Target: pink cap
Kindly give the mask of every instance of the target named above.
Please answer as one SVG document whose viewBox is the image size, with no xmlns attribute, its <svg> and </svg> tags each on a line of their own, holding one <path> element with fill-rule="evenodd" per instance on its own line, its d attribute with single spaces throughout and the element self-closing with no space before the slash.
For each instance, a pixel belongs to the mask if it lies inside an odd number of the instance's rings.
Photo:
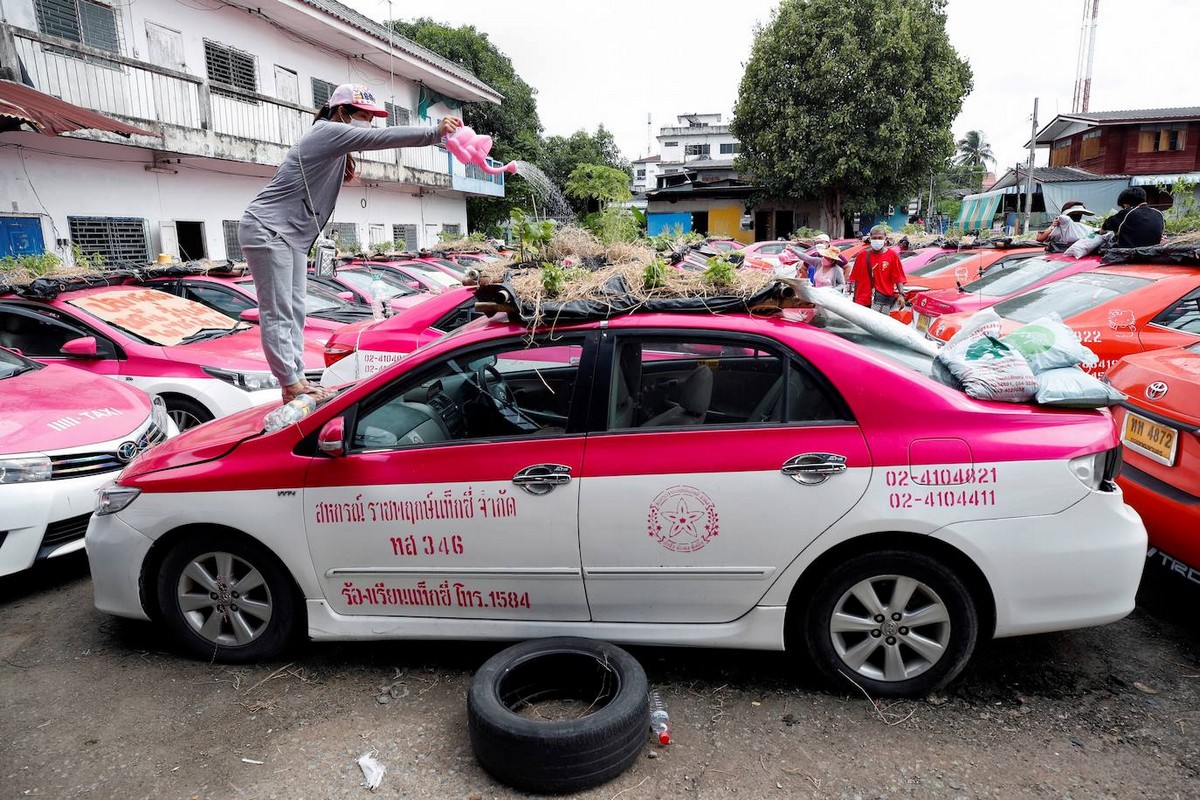
<svg viewBox="0 0 1200 800">
<path fill-rule="evenodd" d="M 363 110 L 368 111 L 378 117 L 388 117 L 388 112 L 379 105 L 373 92 L 367 86 L 352 84 L 340 84 L 331 94 L 328 101 L 328 107 L 333 108 L 340 105 L 350 105 Z"/>
</svg>

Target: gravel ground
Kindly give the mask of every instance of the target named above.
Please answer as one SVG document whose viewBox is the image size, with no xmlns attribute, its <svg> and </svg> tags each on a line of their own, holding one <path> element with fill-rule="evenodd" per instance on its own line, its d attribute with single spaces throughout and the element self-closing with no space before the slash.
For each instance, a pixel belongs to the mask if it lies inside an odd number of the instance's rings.
<svg viewBox="0 0 1200 800">
<path fill-rule="evenodd" d="M 1139 609 L 1124 621 L 1103 628 L 983 643 L 967 671 L 943 693 L 918 701 L 878 702 L 835 691 L 801 672 L 783 654 L 655 648 L 632 649 L 669 704 L 676 742 L 666 749 L 647 744 L 643 758 L 617 780 L 577 796 L 588 798 L 1092 798 L 1105 797 L 1196 798 L 1200 793 L 1200 593 L 1171 576 L 1156 573 L 1145 580 Z M 377 796 L 397 798 L 502 798 L 522 796 L 492 781 L 474 762 L 466 736 L 465 695 L 471 673 L 501 645 L 387 642 L 307 646 L 287 661 L 236 668 L 190 661 L 169 651 L 155 627 L 101 616 L 94 608 L 84 559 L 71 556 L 0 582 L 0 777 L 0 797 L 103 798 L 367 798 L 356 759 L 369 751 L 388 769 Z"/>
</svg>

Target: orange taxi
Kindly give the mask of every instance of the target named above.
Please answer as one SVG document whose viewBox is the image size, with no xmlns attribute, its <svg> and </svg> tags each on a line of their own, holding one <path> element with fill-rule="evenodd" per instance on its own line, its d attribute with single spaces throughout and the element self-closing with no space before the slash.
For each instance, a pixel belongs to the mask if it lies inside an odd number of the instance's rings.
<svg viewBox="0 0 1200 800">
<path fill-rule="evenodd" d="M 1075 274 L 1023 293 L 991 306 L 1002 319 L 1002 334 L 1049 314 L 1057 314 L 1075 333 L 1079 340 L 1099 357 L 1098 363 L 1084 368 L 1100 377 L 1126 355 L 1171 347 L 1188 346 L 1200 343 L 1200 319 L 1195 309 L 1200 296 L 1200 267 L 1174 264 L 1114 264 Z M 928 336 L 944 341 L 949 340 L 973 312 L 940 315 L 929 327 Z"/>
<path fill-rule="evenodd" d="M 1109 370 L 1108 380 L 1128 397 L 1114 412 L 1124 445 L 1124 462 L 1119 481 L 1127 503 L 1139 512 L 1148 530 L 1150 547 L 1148 557 L 1150 563 L 1167 568 L 1200 588 L 1200 343 L 1186 348 L 1172 348 L 1130 356 Z M 1200 333 L 1200 299 L 1192 300 L 1188 313 L 1192 330 Z"/>
<path fill-rule="evenodd" d="M 1045 249 L 1041 247 L 1021 248 L 982 248 L 947 252 L 933 258 L 921 266 L 906 272 L 906 295 L 911 301 L 914 295 L 929 291 L 952 288 L 978 279 L 994 265 L 1008 266 L 1045 253 Z"/>
</svg>

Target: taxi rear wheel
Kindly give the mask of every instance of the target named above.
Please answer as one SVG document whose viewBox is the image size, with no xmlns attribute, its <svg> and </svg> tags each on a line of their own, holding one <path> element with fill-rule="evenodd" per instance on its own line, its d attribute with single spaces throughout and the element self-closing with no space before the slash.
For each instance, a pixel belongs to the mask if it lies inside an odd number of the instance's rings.
<svg viewBox="0 0 1200 800">
<path fill-rule="evenodd" d="M 163 561 L 157 580 L 157 595 L 164 622 L 181 648 L 196 657 L 228 663 L 242 663 L 272 658 L 284 650 L 293 639 L 297 629 L 297 602 L 295 590 L 282 565 L 266 548 L 248 539 L 214 533 L 188 536 L 173 545 Z"/>
<path fill-rule="evenodd" d="M 866 691 L 871 696 L 922 696 L 943 686 L 960 673 L 972 654 L 979 632 L 977 607 L 966 585 L 940 561 L 926 555 L 900 551 L 885 551 L 857 556 L 834 568 L 816 587 L 804 618 L 805 643 L 816 667 L 832 682 Z"/>
</svg>

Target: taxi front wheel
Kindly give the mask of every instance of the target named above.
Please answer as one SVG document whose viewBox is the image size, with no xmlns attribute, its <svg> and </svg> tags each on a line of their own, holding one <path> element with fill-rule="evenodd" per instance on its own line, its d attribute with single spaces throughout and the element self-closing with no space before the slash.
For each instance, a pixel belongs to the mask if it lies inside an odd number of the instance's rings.
<svg viewBox="0 0 1200 800">
<path fill-rule="evenodd" d="M 836 567 L 817 585 L 804 618 L 804 641 L 817 668 L 832 682 L 866 691 L 871 696 L 920 697 L 945 685 L 962 671 L 973 651 L 978 635 L 977 609 L 969 590 L 953 572 L 933 557 L 902 551 L 884 551 L 857 556 Z"/>
<path fill-rule="evenodd" d="M 182 648 L 195 657 L 227 663 L 244 663 L 272 658 L 284 650 L 294 637 L 297 627 L 297 601 L 295 591 L 282 565 L 265 547 L 251 540 L 226 534 L 206 533 L 187 536 L 174 544 L 164 560 L 157 579 L 157 595 L 164 622 Z"/>
</svg>

